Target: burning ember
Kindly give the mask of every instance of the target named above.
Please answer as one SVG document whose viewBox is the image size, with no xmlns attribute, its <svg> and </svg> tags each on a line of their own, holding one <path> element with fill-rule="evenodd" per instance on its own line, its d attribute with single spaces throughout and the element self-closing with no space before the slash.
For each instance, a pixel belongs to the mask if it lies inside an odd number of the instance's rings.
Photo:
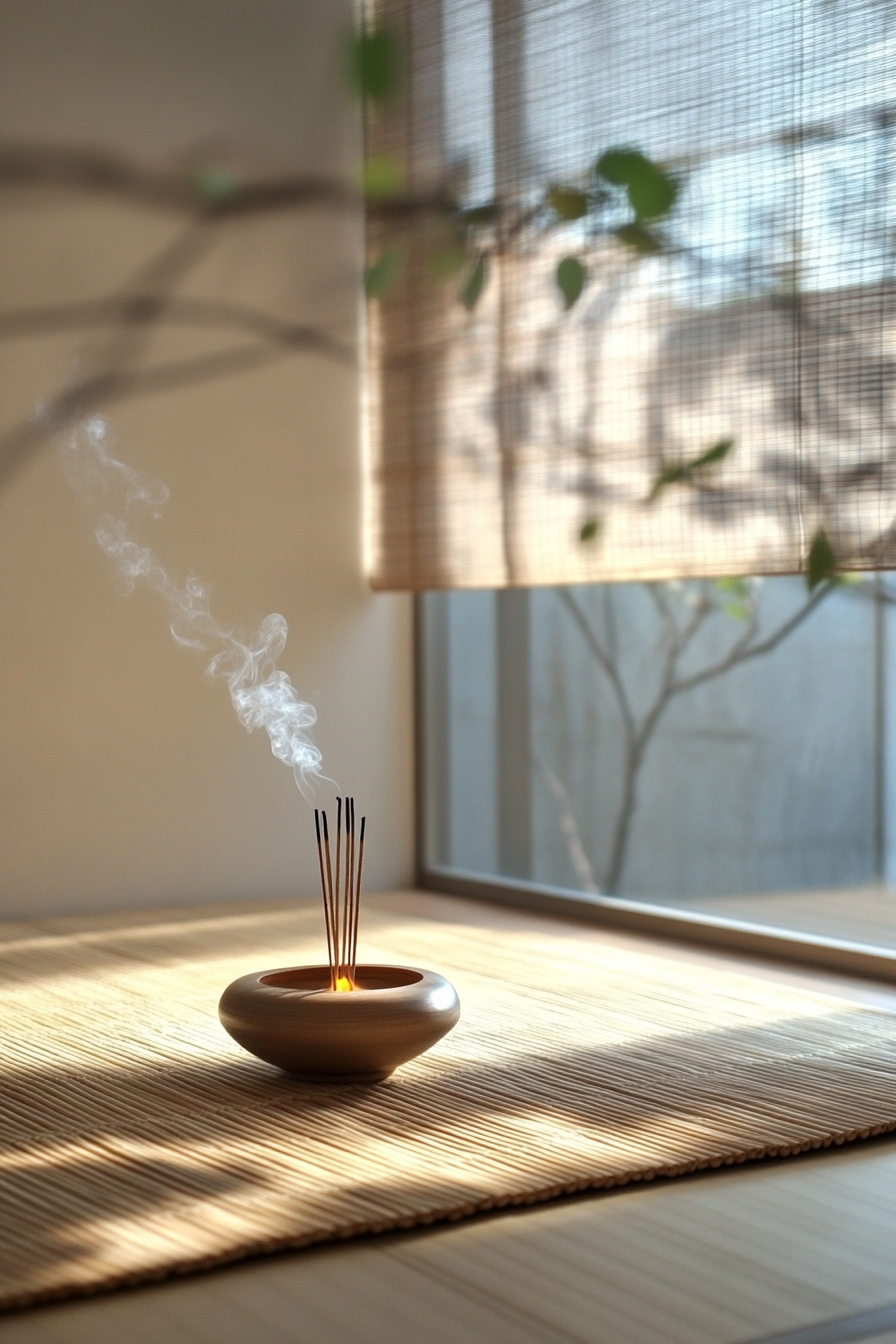
<svg viewBox="0 0 896 1344">
<path fill-rule="evenodd" d="M 332 864 L 327 812 L 315 809 L 315 823 L 326 928 L 330 974 L 330 991 L 349 992 L 356 988 L 357 943 L 359 910 L 365 839 L 366 817 L 361 817 L 359 843 L 356 850 L 355 806 L 353 798 L 337 799 L 335 875 Z"/>
</svg>

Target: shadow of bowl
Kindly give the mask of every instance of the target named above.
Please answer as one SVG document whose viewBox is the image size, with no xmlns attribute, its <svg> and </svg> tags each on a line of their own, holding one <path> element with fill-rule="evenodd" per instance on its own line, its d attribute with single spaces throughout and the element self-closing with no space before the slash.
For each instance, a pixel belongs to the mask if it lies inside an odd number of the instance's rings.
<svg viewBox="0 0 896 1344">
<path fill-rule="evenodd" d="M 356 967 L 355 988 L 349 992 L 332 992 L 328 966 L 295 967 L 248 974 L 229 984 L 219 1003 L 219 1017 L 227 1032 L 245 1049 L 265 1061 L 309 1082 L 372 1082 L 388 1077 L 396 1068 L 430 1048 L 456 1024 L 460 1015 L 459 999 L 451 983 L 435 972 L 407 967 L 364 965 Z"/>
</svg>

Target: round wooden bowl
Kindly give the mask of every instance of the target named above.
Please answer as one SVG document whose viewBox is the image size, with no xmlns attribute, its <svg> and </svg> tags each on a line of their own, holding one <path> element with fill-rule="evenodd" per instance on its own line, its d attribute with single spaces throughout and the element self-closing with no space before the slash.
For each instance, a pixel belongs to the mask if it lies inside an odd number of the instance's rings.
<svg viewBox="0 0 896 1344">
<path fill-rule="evenodd" d="M 293 967 L 249 974 L 230 983 L 221 998 L 218 1011 L 223 1027 L 244 1049 L 291 1074 L 310 1081 L 343 1082 L 378 1081 L 390 1075 L 396 1068 L 430 1048 L 454 1026 L 461 1014 L 457 993 L 448 981 L 434 972 L 408 967 L 365 965 L 356 967 L 356 988 L 349 992 L 331 992 L 328 966 Z"/>
</svg>

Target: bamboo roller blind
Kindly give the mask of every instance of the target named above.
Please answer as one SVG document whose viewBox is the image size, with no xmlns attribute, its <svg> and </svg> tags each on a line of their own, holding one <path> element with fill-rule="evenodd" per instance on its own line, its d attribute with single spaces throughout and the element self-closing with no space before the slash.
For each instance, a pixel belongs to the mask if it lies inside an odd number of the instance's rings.
<svg viewBox="0 0 896 1344">
<path fill-rule="evenodd" d="M 408 70 L 399 104 L 370 118 L 367 152 L 400 160 L 409 192 L 449 190 L 470 210 L 498 200 L 504 222 L 471 229 L 468 268 L 446 278 L 433 273 L 434 220 L 397 225 L 371 216 L 367 239 L 373 262 L 393 246 L 399 277 L 390 291 L 369 303 L 370 563 L 373 586 L 389 589 L 523 585 L 798 571 L 822 529 L 843 568 L 886 569 L 896 557 L 894 429 L 896 346 L 896 9 L 871 0 L 583 0 L 384 0 L 378 12 L 403 34 Z M 595 160 L 619 145 L 635 148 L 679 184 L 674 205 L 637 248 L 623 234 L 633 219 L 626 192 L 594 175 Z M 558 220 L 543 204 L 551 184 L 583 192 L 590 203 L 586 217 Z M 559 262 L 572 255 L 585 270 L 585 288 L 568 309 L 555 277 Z M 481 254 L 482 293 L 475 304 L 457 302 L 475 261 Z M 705 466 L 693 465 L 718 444 L 730 445 Z"/>
</svg>

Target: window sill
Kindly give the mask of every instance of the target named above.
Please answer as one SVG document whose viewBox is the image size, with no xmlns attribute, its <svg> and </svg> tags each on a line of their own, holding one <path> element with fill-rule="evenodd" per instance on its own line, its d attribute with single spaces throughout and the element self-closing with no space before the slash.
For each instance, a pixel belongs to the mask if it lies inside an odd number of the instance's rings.
<svg viewBox="0 0 896 1344">
<path fill-rule="evenodd" d="M 420 887 L 469 899 L 523 909 L 563 919 L 631 930 L 655 937 L 693 944 L 708 945 L 773 959 L 802 964 L 889 983 L 896 983 L 896 953 L 879 947 L 733 919 L 613 897 L 582 893 L 506 878 L 494 879 L 456 870 L 431 867 L 420 872 Z"/>
</svg>

